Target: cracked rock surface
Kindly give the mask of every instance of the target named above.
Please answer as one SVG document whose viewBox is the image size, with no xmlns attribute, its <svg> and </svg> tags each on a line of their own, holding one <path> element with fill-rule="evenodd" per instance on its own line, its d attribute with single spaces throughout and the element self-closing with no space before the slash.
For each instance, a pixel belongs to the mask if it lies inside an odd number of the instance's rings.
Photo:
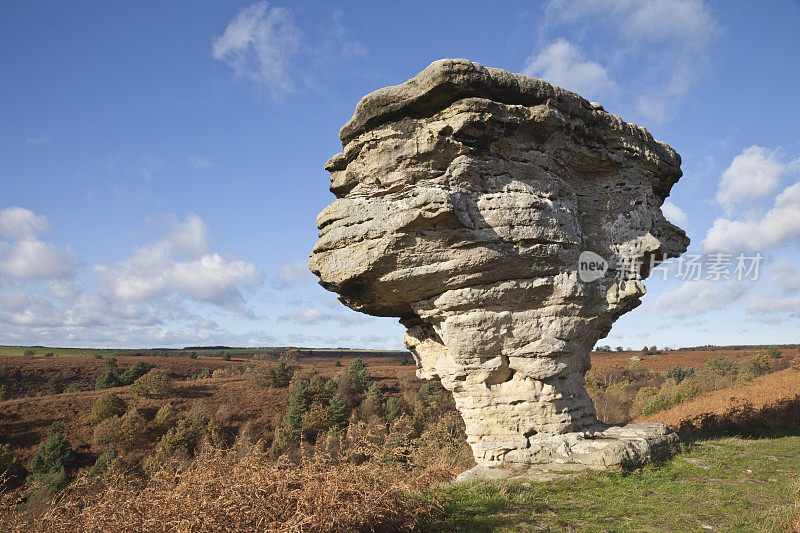
<svg viewBox="0 0 800 533">
<path fill-rule="evenodd" d="M 625 122 L 578 95 L 540 80 L 463 60 L 438 60 L 408 82 L 374 92 L 361 99 L 352 118 L 339 132 L 344 150 L 326 163 L 336 199 L 317 216 L 319 235 L 308 266 L 346 306 L 371 315 L 399 317 L 407 332 L 404 342 L 416 359 L 419 377 L 438 379 L 453 394 L 478 466 L 483 468 L 509 464 L 577 464 L 596 467 L 642 463 L 655 457 L 678 438 L 657 424 L 610 427 L 599 423 L 584 384 L 591 349 L 618 317 L 639 305 L 652 258 L 676 257 L 685 251 L 690 239 L 663 217 L 660 207 L 681 175 L 679 154 L 640 127 Z M 591 250 L 613 265 L 598 280 L 582 282 L 578 271 L 579 255 Z M 621 272 L 612 258 L 623 256 L 640 263 L 635 274 Z"/>
</svg>

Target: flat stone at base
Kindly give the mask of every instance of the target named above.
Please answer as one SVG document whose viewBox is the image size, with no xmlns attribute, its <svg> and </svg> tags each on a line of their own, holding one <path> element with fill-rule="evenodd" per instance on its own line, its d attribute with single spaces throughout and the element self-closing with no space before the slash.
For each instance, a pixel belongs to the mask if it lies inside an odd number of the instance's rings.
<svg viewBox="0 0 800 533">
<path fill-rule="evenodd" d="M 635 423 L 626 425 L 602 426 L 590 430 L 559 435 L 550 435 L 532 439 L 531 446 L 528 450 L 515 450 L 512 458 L 496 465 L 479 465 L 462 473 L 456 478 L 456 482 L 507 479 L 523 479 L 546 481 L 568 477 L 587 470 L 629 469 L 640 467 L 649 462 L 660 460 L 671 454 L 679 441 L 678 436 L 662 424 Z"/>
</svg>

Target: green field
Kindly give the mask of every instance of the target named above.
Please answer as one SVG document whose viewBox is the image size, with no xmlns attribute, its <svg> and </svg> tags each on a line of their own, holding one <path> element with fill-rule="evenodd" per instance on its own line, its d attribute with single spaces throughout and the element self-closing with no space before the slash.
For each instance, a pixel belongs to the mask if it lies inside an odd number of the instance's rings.
<svg viewBox="0 0 800 533">
<path fill-rule="evenodd" d="M 425 527 L 424 531 L 499 531 L 577 531 L 586 532 L 627 531 L 789 531 L 791 495 L 795 486 L 792 476 L 800 473 L 800 437 L 792 437 L 756 439 L 727 438 L 702 442 L 689 446 L 685 452 L 662 464 L 650 466 L 635 474 L 593 473 L 554 482 L 480 482 L 454 485 L 440 490 L 446 501 L 444 523 Z"/>
</svg>

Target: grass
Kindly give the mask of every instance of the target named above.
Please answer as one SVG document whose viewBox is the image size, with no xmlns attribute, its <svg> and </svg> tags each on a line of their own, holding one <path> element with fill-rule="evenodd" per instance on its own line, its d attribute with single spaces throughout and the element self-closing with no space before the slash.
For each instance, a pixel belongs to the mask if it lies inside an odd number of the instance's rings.
<svg viewBox="0 0 800 533">
<path fill-rule="evenodd" d="M 762 439 L 726 438 L 693 443 L 681 454 L 661 464 L 649 466 L 636 473 L 589 473 L 570 479 L 547 482 L 478 482 L 454 485 L 440 490 L 438 495 L 444 499 L 445 518 L 442 522 L 426 525 L 424 531 L 613 531 L 785 531 L 790 528 L 791 496 L 795 487 L 792 475 L 800 472 L 800 436 Z"/>
</svg>

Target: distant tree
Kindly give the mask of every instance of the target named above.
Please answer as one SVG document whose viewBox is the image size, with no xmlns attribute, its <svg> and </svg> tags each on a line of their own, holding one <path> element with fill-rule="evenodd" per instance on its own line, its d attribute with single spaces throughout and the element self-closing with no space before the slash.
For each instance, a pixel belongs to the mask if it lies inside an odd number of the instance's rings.
<svg viewBox="0 0 800 533">
<path fill-rule="evenodd" d="M 154 365 L 142 361 L 138 361 L 130 368 L 123 373 L 120 377 L 120 381 L 122 385 L 130 385 L 139 378 L 147 373 L 154 368 Z"/>
<path fill-rule="evenodd" d="M 365 362 L 360 358 L 355 358 L 350 364 L 348 368 L 348 372 L 355 388 L 361 391 L 366 391 L 372 382 L 372 377 L 368 370 Z"/>
<path fill-rule="evenodd" d="M 110 368 L 107 368 L 97 379 L 95 383 L 95 390 L 104 390 L 110 388 L 116 387 L 121 385 L 117 371 Z"/>
<path fill-rule="evenodd" d="M 407 366 L 409 363 L 409 361 L 407 357 L 404 357 L 401 362 L 400 365 L 401 366 Z"/>
<path fill-rule="evenodd" d="M 33 350 L 28 349 L 30 350 L 25 350 L 23 353 L 24 356 L 35 356 L 37 351 Z"/>
<path fill-rule="evenodd" d="M 8 398 L 9 394 L 7 385 L 3 384 L 1 385 L 0 386 L 0 401 L 2 401 Z"/>
<path fill-rule="evenodd" d="M 103 359 L 103 355 L 98 353 L 96 353 L 95 355 L 94 353 L 94 358 L 97 359 Z"/>
<path fill-rule="evenodd" d="M 617 346 L 616 349 L 617 352 L 621 352 L 623 351 L 623 347 L 621 346 Z"/>
<path fill-rule="evenodd" d="M 650 354 L 651 355 L 652 355 L 656 354 L 658 350 L 657 351 L 657 346 L 653 345 L 654 346 L 651 346 L 649 350 Z"/>
<path fill-rule="evenodd" d="M 196 351 L 195 353 L 194 351 L 190 353 L 189 356 L 190 359 L 197 359 L 198 355 Z"/>
<path fill-rule="evenodd" d="M 367 391 L 366 396 L 362 404 L 361 409 L 362 415 L 364 419 L 368 419 L 372 416 L 382 416 L 383 412 L 383 408 L 384 398 L 376 383 L 372 381 L 372 383 Z"/>
<path fill-rule="evenodd" d="M 231 361 L 231 357 L 230 354 L 226 353 L 225 352 L 222 356 L 222 360 L 225 361 Z"/>
<path fill-rule="evenodd" d="M 45 352 L 45 357 L 54 357 L 54 353 L 52 352 L 47 352 L 46 354 Z"/>
<path fill-rule="evenodd" d="M 649 353 L 649 348 L 646 346 L 642 348 L 641 353 L 644 355 L 648 355 Z"/>
<path fill-rule="evenodd" d="M 773 346 L 769 348 L 768 353 L 769 357 L 776 359 L 781 357 L 782 352 L 777 349 L 777 348 Z"/>
<path fill-rule="evenodd" d="M 116 371 L 117 371 L 117 360 L 114 356 L 110 358 L 104 360 L 104 368 L 109 369 Z"/>
<path fill-rule="evenodd" d="M 336 368 L 337 367 L 341 367 L 343 366 L 340 360 L 338 358 L 335 363 Z"/>
<path fill-rule="evenodd" d="M 65 393 L 84 392 L 87 390 L 86 388 L 79 383 L 71 383 L 64 391 Z"/>
</svg>

